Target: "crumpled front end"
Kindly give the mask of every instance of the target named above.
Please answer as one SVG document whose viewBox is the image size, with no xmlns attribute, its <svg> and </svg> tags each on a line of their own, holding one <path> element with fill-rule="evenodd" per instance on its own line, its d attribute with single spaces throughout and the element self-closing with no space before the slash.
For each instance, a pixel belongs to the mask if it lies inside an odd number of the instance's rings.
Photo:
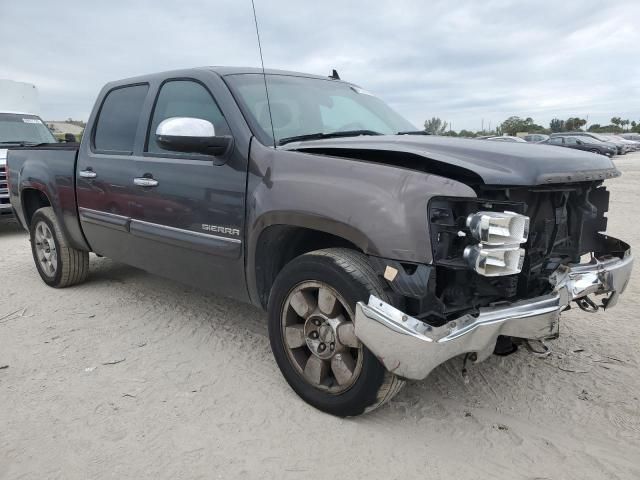
<svg viewBox="0 0 640 480">
<path fill-rule="evenodd" d="M 464 314 L 439 326 L 433 326 L 401 311 L 373 296 L 369 300 L 367 304 L 360 302 L 356 306 L 355 329 L 356 336 L 373 352 L 390 372 L 407 379 L 423 379 L 437 366 L 454 357 L 468 353 L 473 361 L 478 362 L 487 358 L 493 351 L 499 336 L 503 336 L 531 340 L 543 340 L 558 337 L 560 313 L 576 301 L 582 309 L 594 311 L 601 307 L 607 309 L 615 305 L 629 282 L 633 264 L 633 258 L 628 245 L 611 237 L 602 236 L 601 241 L 608 249 L 597 253 L 586 263 L 560 265 L 548 279 L 554 289 L 548 294 L 523 300 L 480 308 L 478 314 Z M 594 295 L 601 300 L 599 305 L 588 296 Z"/>
</svg>

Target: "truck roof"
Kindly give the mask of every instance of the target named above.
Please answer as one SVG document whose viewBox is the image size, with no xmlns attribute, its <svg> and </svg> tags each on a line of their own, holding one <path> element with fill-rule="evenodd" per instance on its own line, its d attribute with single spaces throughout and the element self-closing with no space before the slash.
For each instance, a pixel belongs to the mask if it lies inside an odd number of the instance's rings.
<svg viewBox="0 0 640 480">
<path fill-rule="evenodd" d="M 172 77 L 188 76 L 190 72 L 196 72 L 209 71 L 224 77 L 225 76 L 244 74 L 262 74 L 262 68 L 252 67 L 214 66 L 205 66 L 199 67 L 159 72 L 112 81 L 107 84 L 108 87 L 119 85 L 144 82 Z M 303 77 L 327 80 L 329 76 L 316 75 L 292 71 L 273 69 L 265 69 L 266 75 L 279 75 Z M 346 83 L 350 83 L 340 80 L 332 80 Z"/>
</svg>

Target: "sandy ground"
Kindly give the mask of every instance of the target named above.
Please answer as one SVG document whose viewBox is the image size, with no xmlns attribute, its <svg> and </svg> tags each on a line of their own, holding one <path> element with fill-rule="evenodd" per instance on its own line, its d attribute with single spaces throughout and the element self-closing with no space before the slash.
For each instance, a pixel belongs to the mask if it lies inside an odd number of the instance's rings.
<svg viewBox="0 0 640 480">
<path fill-rule="evenodd" d="M 640 396 L 639 347 L 640 265 L 618 308 L 593 316 L 575 309 L 566 314 L 551 358 L 539 359 L 523 351 L 506 358 L 494 357 L 470 369 L 468 385 L 461 378 L 461 360 L 453 360 L 439 367 L 426 381 L 409 384 L 390 404 L 368 416 L 345 420 L 333 418 L 309 407 L 293 393 L 280 375 L 269 349 L 264 314 L 249 306 L 200 292 L 106 259 L 93 258 L 89 282 L 67 290 L 53 290 L 42 284 L 33 265 L 26 234 L 12 226 L 0 227 L 0 368 L 0 407 L 0 479 L 174 478 L 313 478 L 548 479 L 640 479 Z M 640 153 L 616 161 L 625 176 L 609 183 L 612 193 L 609 232 L 640 246 Z"/>
</svg>

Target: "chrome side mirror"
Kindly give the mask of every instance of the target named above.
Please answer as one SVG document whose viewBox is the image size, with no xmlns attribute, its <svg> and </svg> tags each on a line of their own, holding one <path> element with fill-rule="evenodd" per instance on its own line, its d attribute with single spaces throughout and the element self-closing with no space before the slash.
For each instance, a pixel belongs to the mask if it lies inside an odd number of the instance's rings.
<svg viewBox="0 0 640 480">
<path fill-rule="evenodd" d="M 227 152 L 233 142 L 231 136 L 216 136 L 215 128 L 211 122 L 203 119 L 187 117 L 172 117 L 164 120 L 158 125 L 155 134 L 158 145 L 165 150 L 186 153 L 197 153 L 209 155 L 222 155 Z"/>
</svg>

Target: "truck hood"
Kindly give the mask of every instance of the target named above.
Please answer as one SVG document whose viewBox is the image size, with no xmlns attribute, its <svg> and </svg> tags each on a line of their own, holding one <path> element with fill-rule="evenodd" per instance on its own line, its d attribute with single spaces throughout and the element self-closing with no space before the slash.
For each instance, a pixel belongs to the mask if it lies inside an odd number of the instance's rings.
<svg viewBox="0 0 640 480">
<path fill-rule="evenodd" d="M 621 176 L 619 172 L 609 158 L 601 155 L 560 147 L 544 145 L 417 135 L 384 135 L 326 139 L 291 143 L 279 148 L 317 154 L 345 157 L 397 165 L 457 179 L 462 178 L 471 183 L 483 183 L 487 185 L 536 185 L 597 180 Z"/>
</svg>

